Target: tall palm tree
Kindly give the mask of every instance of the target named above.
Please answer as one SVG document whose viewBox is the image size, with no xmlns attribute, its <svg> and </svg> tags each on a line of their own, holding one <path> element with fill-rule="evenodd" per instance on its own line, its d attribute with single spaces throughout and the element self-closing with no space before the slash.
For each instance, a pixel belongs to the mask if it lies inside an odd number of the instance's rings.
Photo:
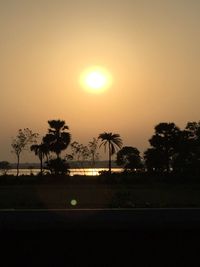
<svg viewBox="0 0 200 267">
<path fill-rule="evenodd" d="M 71 136 L 69 132 L 65 132 L 70 128 L 66 125 L 64 120 L 49 120 L 48 123 L 50 127 L 48 130 L 48 135 L 47 133 L 45 137 L 44 135 L 43 141 L 49 148 L 50 151 L 54 152 L 57 156 L 57 158 L 60 158 L 60 155 L 61 151 L 66 149 L 70 142 L 71 138 Z"/>
<path fill-rule="evenodd" d="M 122 147 L 122 140 L 119 134 L 111 133 L 104 132 L 104 133 L 99 134 L 98 140 L 99 138 L 102 142 L 100 146 L 100 148 L 103 144 L 106 152 L 106 147 L 108 147 L 109 161 L 109 173 L 111 173 L 111 159 L 112 155 L 116 153 L 116 151 Z"/>
<path fill-rule="evenodd" d="M 30 150 L 33 151 L 34 151 L 35 155 L 39 157 L 40 161 L 40 173 L 42 176 L 43 170 L 43 159 L 45 155 L 47 159 L 48 162 L 48 158 L 49 150 L 46 144 L 44 143 L 40 143 L 42 144 L 37 145 L 39 144 L 35 144 L 30 147 Z"/>
</svg>

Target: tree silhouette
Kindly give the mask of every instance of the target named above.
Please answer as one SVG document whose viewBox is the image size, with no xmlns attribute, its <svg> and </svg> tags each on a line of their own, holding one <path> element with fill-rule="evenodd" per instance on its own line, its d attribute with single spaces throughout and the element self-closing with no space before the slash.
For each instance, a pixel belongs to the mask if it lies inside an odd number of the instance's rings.
<svg viewBox="0 0 200 267">
<path fill-rule="evenodd" d="M 188 122 L 184 130 L 181 132 L 181 136 L 178 148 L 178 152 L 174 160 L 173 165 L 174 170 L 175 170 L 179 172 L 190 172 L 188 173 L 200 172 L 200 122 Z"/>
<path fill-rule="evenodd" d="M 100 136 L 97 138 L 101 140 L 100 148 L 103 144 L 106 152 L 106 148 L 108 147 L 108 151 L 109 161 L 108 165 L 109 167 L 109 173 L 111 173 L 111 159 L 112 155 L 116 153 L 117 149 L 120 149 L 122 146 L 122 140 L 119 134 L 114 134 L 110 132 L 110 133 L 105 132 L 98 135 Z"/>
<path fill-rule="evenodd" d="M 39 157 L 40 163 L 40 173 L 42 176 L 43 172 L 43 159 L 45 155 L 47 159 L 47 163 L 48 161 L 48 157 L 49 151 L 48 146 L 44 143 L 40 143 L 42 144 L 35 144 L 30 147 L 30 150 L 33 151 L 34 151 L 35 155 Z"/>
<path fill-rule="evenodd" d="M 190 149 L 190 153 L 192 156 L 192 167 L 199 175 L 200 171 L 200 121 L 198 122 L 188 122 L 186 127 L 186 131 L 188 132 L 189 137 Z"/>
<path fill-rule="evenodd" d="M 152 171 L 160 172 L 164 170 L 165 169 L 165 165 L 164 154 L 163 152 L 155 148 L 148 148 L 144 153 L 144 158 L 146 167 L 149 172 L 154 172 Z"/>
<path fill-rule="evenodd" d="M 127 170 L 132 170 L 137 169 L 142 167 L 142 164 L 139 150 L 137 148 L 128 146 L 126 146 L 117 152 L 117 159 L 116 161 L 117 165 L 122 166 L 123 164 L 124 169 Z"/>
<path fill-rule="evenodd" d="M 20 156 L 23 151 L 27 149 L 27 148 L 31 143 L 35 143 L 38 136 L 38 134 L 37 133 L 33 133 L 29 128 L 25 128 L 24 130 L 20 129 L 19 128 L 18 133 L 15 139 L 14 138 L 11 145 L 12 147 L 12 152 L 16 154 L 17 158 L 17 177 L 19 174 L 19 168 Z"/>
<path fill-rule="evenodd" d="M 71 154 L 67 154 L 66 157 L 67 159 L 76 161 L 78 164 L 78 166 L 82 168 L 84 173 L 85 173 L 84 166 L 83 162 L 84 163 L 88 158 L 89 160 L 90 153 L 88 147 L 83 145 L 84 144 L 79 144 L 79 142 L 75 141 L 71 143 L 71 149 L 72 153 Z"/>
<path fill-rule="evenodd" d="M 176 153 L 179 142 L 180 136 L 180 129 L 173 123 L 159 123 L 155 128 L 155 133 L 149 141 L 151 145 L 154 149 L 155 147 L 154 155 L 154 157 L 156 152 L 160 154 L 163 158 L 163 162 L 168 173 L 170 170 L 170 166 L 172 159 L 175 154 Z M 149 156 L 153 154 L 148 154 L 148 156 Z"/>
<path fill-rule="evenodd" d="M 67 175 L 65 174 L 69 175 L 70 171 L 69 170 L 69 166 L 65 159 L 61 159 L 59 156 L 58 158 L 50 159 L 47 163 L 47 167 L 50 171 L 52 175 Z"/>
<path fill-rule="evenodd" d="M 91 159 L 92 167 L 93 169 L 95 166 L 95 161 L 99 159 L 99 153 L 97 152 L 98 146 L 98 139 L 93 137 L 92 141 L 89 142 L 88 147 L 90 159 Z"/>
<path fill-rule="evenodd" d="M 9 162 L 7 161 L 1 161 L 0 164 L 0 173 L 1 171 L 2 175 L 6 175 L 8 171 L 11 167 Z"/>
<path fill-rule="evenodd" d="M 56 154 L 57 158 L 60 158 L 60 153 L 67 148 L 70 142 L 71 138 L 71 136 L 69 132 L 65 132 L 70 128 L 66 125 L 64 120 L 49 120 L 48 123 L 50 127 L 48 130 L 48 135 L 47 133 L 45 137 L 44 135 L 43 141 L 48 147 L 50 151 L 54 152 Z"/>
<path fill-rule="evenodd" d="M 71 143 L 71 148 L 72 152 L 71 155 L 67 155 L 68 157 L 71 156 L 72 158 L 72 160 L 74 160 L 78 162 L 84 161 L 88 159 L 89 155 L 89 152 L 88 147 L 83 145 L 76 141 L 75 141 Z"/>
</svg>

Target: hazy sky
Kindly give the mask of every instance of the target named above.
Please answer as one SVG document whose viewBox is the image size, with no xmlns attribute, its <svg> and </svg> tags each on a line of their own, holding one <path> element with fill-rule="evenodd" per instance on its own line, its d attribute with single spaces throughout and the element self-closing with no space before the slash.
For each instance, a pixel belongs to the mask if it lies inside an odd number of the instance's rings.
<svg viewBox="0 0 200 267">
<path fill-rule="evenodd" d="M 200 15 L 200 1 L 196 0 L 93 0 L 0 0 L 0 97 L 1 101 L 0 110 L 1 129 L 0 134 L 0 160 L 16 161 L 10 151 L 11 138 L 16 136 L 18 129 L 28 127 L 44 136 L 48 127 L 47 120 L 52 119 L 63 119 L 70 128 L 73 139 L 85 144 L 100 133 L 105 131 L 119 133 L 123 139 L 125 145 L 135 146 L 143 152 L 149 145 L 148 140 L 153 133 L 154 126 L 160 122 L 174 122 L 182 129 L 188 121 L 198 121 L 200 117 Z M 100 94 L 93 94 L 88 92 L 81 87 L 79 81 L 80 74 L 87 68 L 97 64 L 107 69 L 113 77 L 113 84 L 109 89 Z M 23 161 L 38 160 L 32 155 L 24 154 Z"/>
</svg>

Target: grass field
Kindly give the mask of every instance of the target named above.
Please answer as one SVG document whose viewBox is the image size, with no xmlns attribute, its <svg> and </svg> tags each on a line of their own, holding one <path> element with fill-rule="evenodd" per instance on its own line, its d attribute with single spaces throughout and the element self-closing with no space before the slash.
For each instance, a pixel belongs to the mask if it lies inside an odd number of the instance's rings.
<svg viewBox="0 0 200 267">
<path fill-rule="evenodd" d="M 48 209 L 53 208 L 57 209 L 74 208 L 116 208 L 120 207 L 124 208 L 159 207 L 200 207 L 200 184 L 169 184 L 158 183 L 154 184 L 132 185 L 110 184 L 109 185 L 103 184 L 54 184 L 46 185 L 42 184 L 38 185 L 0 185 L 0 209 L 6 209 L 46 208 Z M 76 205 L 71 204 L 72 199 L 77 201 Z"/>
</svg>

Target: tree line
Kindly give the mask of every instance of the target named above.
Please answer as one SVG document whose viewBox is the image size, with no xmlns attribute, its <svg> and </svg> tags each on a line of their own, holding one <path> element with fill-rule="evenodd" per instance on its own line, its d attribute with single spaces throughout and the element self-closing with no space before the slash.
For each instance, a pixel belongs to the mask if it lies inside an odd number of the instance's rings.
<svg viewBox="0 0 200 267">
<path fill-rule="evenodd" d="M 149 140 L 150 147 L 146 150 L 142 157 L 140 152 L 136 147 L 128 146 L 123 146 L 123 142 L 121 136 L 117 133 L 106 132 L 100 133 L 98 137 L 92 139 L 86 146 L 76 141 L 71 142 L 71 134 L 64 120 L 48 120 L 49 127 L 45 136 L 43 136 L 41 142 L 37 143 L 39 134 L 33 132 L 29 129 L 19 129 L 17 136 L 13 139 L 11 144 L 12 148 L 12 152 L 16 155 L 17 161 L 17 177 L 19 174 L 20 157 L 24 150 L 29 150 L 35 153 L 38 157 L 40 161 L 40 174 L 42 175 L 44 171 L 44 161 L 45 167 L 51 174 L 59 175 L 60 174 L 69 174 L 69 162 L 72 160 L 77 162 L 81 168 L 83 162 L 87 160 L 91 162 L 91 168 L 95 168 L 95 163 L 99 158 L 98 150 L 102 145 L 108 155 L 108 173 L 112 172 L 112 156 L 116 154 L 116 164 L 128 172 L 146 171 L 152 173 L 161 173 L 165 172 L 197 174 L 197 176 L 200 172 L 200 122 L 188 122 L 185 128 L 182 130 L 172 122 L 161 122 L 155 126 L 153 135 Z M 5 174 L 9 166 L 9 162 L 3 161 L 0 164 L 0 169 Z M 72 154 L 65 154 L 65 156 L 61 156 L 61 152 L 65 151 L 70 145 Z"/>
</svg>

